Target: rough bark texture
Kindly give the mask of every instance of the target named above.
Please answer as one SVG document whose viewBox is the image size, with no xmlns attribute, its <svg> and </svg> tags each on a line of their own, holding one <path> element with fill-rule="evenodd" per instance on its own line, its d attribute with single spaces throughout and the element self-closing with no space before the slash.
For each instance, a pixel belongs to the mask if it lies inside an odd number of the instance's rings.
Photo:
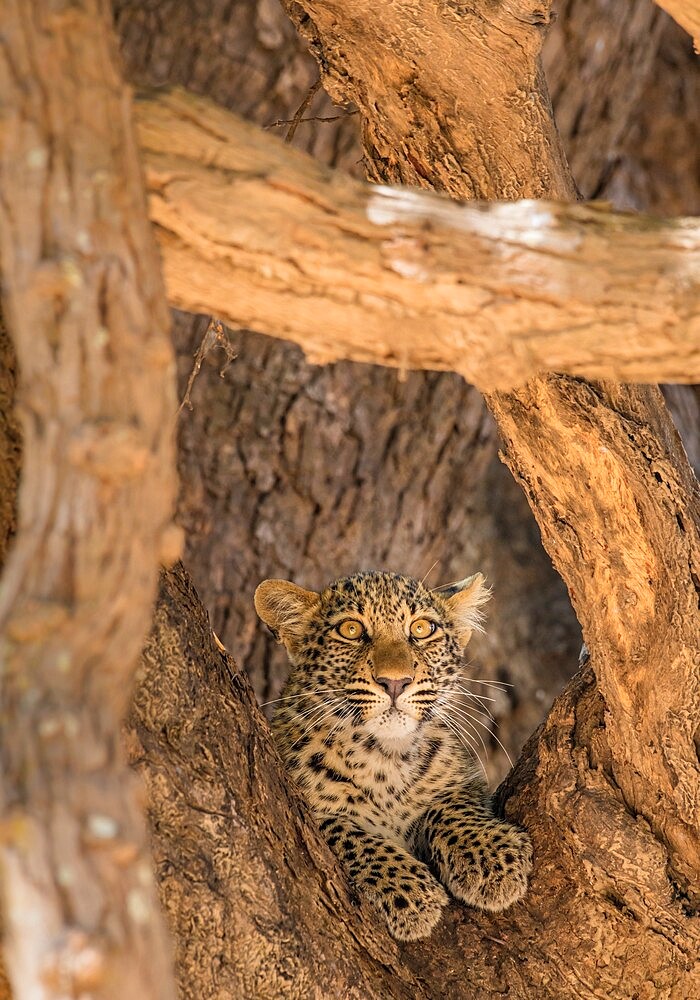
<svg viewBox="0 0 700 1000">
<path fill-rule="evenodd" d="M 19 0 L 4 5 L 0 62 L 0 91 L 3 95 L 0 158 L 0 231 L 5 315 L 14 340 L 20 371 L 20 415 L 25 451 L 17 535 L 3 578 L 0 612 L 4 635 L 0 698 L 0 801 L 3 815 L 0 854 L 6 959 L 16 999 L 45 1000 L 67 996 L 168 998 L 174 995 L 169 950 L 154 886 L 138 781 L 129 769 L 118 740 L 119 722 L 128 698 L 132 671 L 148 624 L 159 558 L 172 549 L 171 508 L 174 489 L 172 354 L 167 335 L 167 312 L 145 205 L 127 94 L 118 74 L 107 9 L 93 0 L 69 5 Z"/>
<path fill-rule="evenodd" d="M 429 941 L 399 946 L 348 895 L 347 884 L 309 822 L 306 809 L 284 776 L 246 678 L 212 639 L 208 621 L 182 569 L 164 575 L 152 636 L 147 643 L 128 729 L 129 754 L 148 784 L 155 853 L 165 907 L 173 929 L 184 998 L 234 996 L 262 998 L 352 997 L 487 998 L 503 995 L 520 1000 L 600 997 L 696 1000 L 700 995 L 700 918 L 671 876 L 667 851 L 619 788 L 611 746 L 610 714 L 587 663 L 558 700 L 543 727 L 530 741 L 502 796 L 508 815 L 525 823 L 534 838 L 537 866 L 526 900 L 504 914 L 487 916 L 454 903 Z M 697 682 L 685 671 L 683 684 L 697 697 Z M 590 414 L 582 414 L 579 429 L 591 430 Z M 648 475 L 636 455 L 636 472 Z M 663 688 L 670 695 L 671 677 Z"/>
<path fill-rule="evenodd" d="M 17 378 L 15 350 L 0 312 L 0 571 L 4 568 L 10 544 L 16 532 L 17 512 L 17 496 L 21 458 L 21 430 L 15 409 Z M 4 959 L 4 933 L 2 909 L 0 905 L 0 1000 L 11 1000 L 11 990 Z"/>
<path fill-rule="evenodd" d="M 513 205 L 461 206 L 423 194 L 361 184 L 327 170 L 200 98 L 178 91 L 141 98 L 138 107 L 138 132 L 147 169 L 150 215 L 156 224 L 169 300 L 180 308 L 213 314 L 232 324 L 252 327 L 301 344 L 310 359 L 320 364 L 340 358 L 411 368 L 455 370 L 484 391 L 514 387 L 536 374 L 552 370 L 591 377 L 645 382 L 700 382 L 700 223 L 693 219 L 656 220 L 575 205 L 525 202 Z"/>
<path fill-rule="evenodd" d="M 543 541 L 567 584 L 592 657 L 592 664 L 607 711 L 606 726 L 611 772 L 630 810 L 644 817 L 668 854 L 667 870 L 698 911 L 700 900 L 700 790 L 697 743 L 700 712 L 700 685 L 695 667 L 700 626 L 700 490 L 657 390 L 586 383 L 555 376 L 519 392 L 516 398 L 501 393 L 491 399 L 506 445 L 507 460 L 530 500 L 543 533 Z M 563 474 L 561 455 L 565 457 L 568 476 Z"/>
<path fill-rule="evenodd" d="M 12 342 L 0 312 L 0 568 L 4 567 L 10 543 L 16 532 L 17 516 L 17 494 L 19 479 L 21 448 L 21 430 L 15 407 L 16 385 L 17 381 L 16 358 Z"/>
</svg>

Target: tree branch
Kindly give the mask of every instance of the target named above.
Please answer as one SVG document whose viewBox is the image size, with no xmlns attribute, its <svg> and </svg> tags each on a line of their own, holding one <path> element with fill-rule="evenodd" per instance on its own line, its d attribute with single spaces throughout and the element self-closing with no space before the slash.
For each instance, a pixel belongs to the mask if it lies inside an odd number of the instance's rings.
<svg viewBox="0 0 700 1000">
<path fill-rule="evenodd" d="M 189 311 L 211 313 L 233 324 L 261 330 L 299 343 L 315 363 L 347 358 L 409 368 L 454 369 L 484 390 L 521 384 L 534 374 L 548 370 L 628 381 L 700 381 L 700 223 L 692 218 L 664 221 L 609 212 L 605 207 L 534 203 L 461 206 L 433 195 L 365 185 L 330 171 L 203 99 L 178 91 L 142 98 L 138 103 L 138 132 L 146 164 L 151 216 L 157 226 L 170 302 Z"/>
</svg>

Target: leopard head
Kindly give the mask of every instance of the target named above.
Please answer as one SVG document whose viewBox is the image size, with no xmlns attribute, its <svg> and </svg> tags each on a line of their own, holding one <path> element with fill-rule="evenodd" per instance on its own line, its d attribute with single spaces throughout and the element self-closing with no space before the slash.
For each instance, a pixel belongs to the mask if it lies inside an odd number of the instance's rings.
<svg viewBox="0 0 700 1000">
<path fill-rule="evenodd" d="M 384 742 L 404 740 L 437 711 L 444 694 L 459 685 L 462 668 L 462 652 L 474 630 L 482 630 L 483 606 L 491 595 L 481 573 L 432 591 L 413 578 L 385 572 L 363 572 L 335 581 L 319 593 L 306 590 L 288 581 L 266 580 L 256 589 L 255 604 L 258 614 L 287 650 L 293 668 L 288 687 L 301 693 L 308 687 L 310 698 L 326 698 L 333 714 L 350 718 Z"/>
</svg>

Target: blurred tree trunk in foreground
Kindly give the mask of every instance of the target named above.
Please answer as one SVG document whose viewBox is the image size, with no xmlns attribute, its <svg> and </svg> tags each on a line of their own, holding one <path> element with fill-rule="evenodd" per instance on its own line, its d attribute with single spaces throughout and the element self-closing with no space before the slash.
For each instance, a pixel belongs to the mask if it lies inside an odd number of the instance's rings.
<svg viewBox="0 0 700 1000">
<path fill-rule="evenodd" d="M 0 233 L 3 309 L 18 360 L 16 365 L 3 344 L 2 400 L 11 404 L 16 367 L 19 371 L 17 419 L 25 448 L 18 508 L 14 507 L 20 432 L 8 413 L 0 424 L 0 454 L 3 458 L 0 556 L 14 530 L 16 535 L 4 569 L 0 599 L 2 666 L 0 673 L 0 862 L 5 960 L 17 999 L 88 995 L 107 1000 L 131 994 L 145 1000 L 169 1000 L 174 994 L 169 943 L 152 873 L 139 784 L 128 765 L 118 737 L 136 663 L 150 619 L 159 561 L 173 555 L 174 451 L 168 426 L 175 408 L 168 317 L 151 228 L 147 220 L 139 159 L 107 5 L 93 0 L 65 9 L 43 0 L 12 0 L 3 6 L 0 76 L 3 121 L 0 130 Z"/>
</svg>

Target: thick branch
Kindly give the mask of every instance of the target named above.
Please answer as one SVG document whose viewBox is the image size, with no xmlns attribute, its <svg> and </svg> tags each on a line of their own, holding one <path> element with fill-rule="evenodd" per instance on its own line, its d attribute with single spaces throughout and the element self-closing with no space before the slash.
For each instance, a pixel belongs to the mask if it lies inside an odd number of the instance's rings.
<svg viewBox="0 0 700 1000">
<path fill-rule="evenodd" d="M 537 372 L 555 370 L 591 377 L 643 381 L 691 382 L 700 380 L 700 223 L 693 219 L 666 221 L 611 213 L 604 208 L 535 203 L 459 206 L 430 194 L 364 185 L 335 174 L 201 98 L 178 92 L 141 99 L 138 106 L 139 135 L 147 166 L 151 217 L 157 224 L 169 297 L 174 305 L 297 341 L 316 363 L 345 358 L 410 368 L 453 369 L 484 390 L 518 385 Z"/>
</svg>

